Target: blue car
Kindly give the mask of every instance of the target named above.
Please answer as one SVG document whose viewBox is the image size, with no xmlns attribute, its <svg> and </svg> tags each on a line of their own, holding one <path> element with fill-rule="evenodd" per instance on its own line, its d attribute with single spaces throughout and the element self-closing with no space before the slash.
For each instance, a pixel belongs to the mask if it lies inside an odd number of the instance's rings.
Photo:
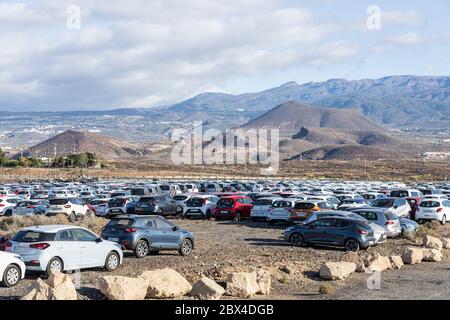
<svg viewBox="0 0 450 320">
<path fill-rule="evenodd" d="M 26 216 L 41 215 L 45 215 L 50 206 L 49 201 L 45 200 L 31 200 L 27 201 L 23 201 L 18 203 L 12 210 L 12 215 L 15 216 Z"/>
<path fill-rule="evenodd" d="M 192 233 L 186 230 L 179 228 L 163 217 L 154 215 L 150 216 L 126 215 L 128 216 L 119 216 L 112 219 L 103 229 L 101 236 L 103 239 L 115 242 L 121 245 L 123 250 L 132 250 L 137 258 L 143 258 L 151 253 L 155 254 L 163 250 L 173 250 L 178 251 L 181 256 L 188 256 L 194 250 L 194 237 Z"/>
</svg>

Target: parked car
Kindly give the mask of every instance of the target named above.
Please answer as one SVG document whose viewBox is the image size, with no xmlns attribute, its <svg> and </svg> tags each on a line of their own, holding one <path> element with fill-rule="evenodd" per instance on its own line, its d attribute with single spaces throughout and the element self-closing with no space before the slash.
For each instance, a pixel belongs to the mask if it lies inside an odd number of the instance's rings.
<svg viewBox="0 0 450 320">
<path fill-rule="evenodd" d="M 173 201 L 174 199 L 176 203 L 179 207 L 185 208 L 183 207 L 185 206 L 187 201 L 190 199 L 191 195 L 183 194 L 179 195 L 176 195 L 172 197 Z"/>
<path fill-rule="evenodd" d="M 361 216 L 367 220 L 371 223 L 372 222 L 377 224 L 385 229 L 388 237 L 390 238 L 395 237 L 402 234 L 402 229 L 400 221 L 398 217 L 393 213 L 385 209 L 365 208 L 358 208 L 351 211 Z"/>
<path fill-rule="evenodd" d="M 168 216 L 170 215 L 179 216 L 183 213 L 183 208 L 176 203 L 169 195 L 156 195 L 154 196 L 142 197 L 137 201 L 135 209 L 135 215 L 155 215 Z"/>
<path fill-rule="evenodd" d="M 448 217 L 450 217 L 450 200 L 437 199 L 429 200 L 424 199 L 420 204 L 416 212 L 416 221 L 422 222 L 430 220 L 435 220 L 439 221 L 442 225 L 446 225 Z"/>
<path fill-rule="evenodd" d="M 423 195 L 421 191 L 414 189 L 399 189 L 397 190 L 392 190 L 390 193 L 390 197 L 393 198 L 400 198 L 419 197 L 423 197 Z"/>
<path fill-rule="evenodd" d="M 349 211 L 341 211 L 333 210 L 331 211 L 322 211 L 314 212 L 307 220 L 302 223 L 304 224 L 308 224 L 317 220 L 330 217 L 346 217 L 354 219 L 361 220 L 369 224 L 373 231 L 374 232 L 374 236 L 378 244 L 386 242 L 387 238 L 387 233 L 384 228 L 375 223 L 370 222 L 361 216 L 353 212 Z"/>
<path fill-rule="evenodd" d="M 17 197 L 3 197 L 5 198 L 0 198 L 0 216 L 11 216 L 13 211 L 13 209 L 16 205 L 24 200 L 23 198 Z"/>
<path fill-rule="evenodd" d="M 399 218 L 400 223 L 402 228 L 402 235 L 406 237 L 410 237 L 415 235 L 420 227 L 418 223 L 410 219 L 406 218 Z"/>
<path fill-rule="evenodd" d="M 0 251 L 0 281 L 3 286 L 8 287 L 13 287 L 17 285 L 20 280 L 24 279 L 25 275 L 26 268 L 24 263 L 19 255 L 11 253 Z"/>
<path fill-rule="evenodd" d="M 217 206 L 217 202 L 221 199 L 219 197 L 210 195 L 202 195 L 198 196 L 192 196 L 186 203 L 184 209 L 183 215 L 185 218 L 196 217 L 201 217 L 207 219 L 212 217 L 213 213 Z"/>
<path fill-rule="evenodd" d="M 89 216 L 93 213 L 89 208 L 81 199 L 77 198 L 56 198 L 49 200 L 50 207 L 47 209 L 46 214 L 48 216 L 55 216 L 59 214 L 66 215 L 69 219 L 70 222 L 74 222 L 80 218 L 85 216 Z"/>
<path fill-rule="evenodd" d="M 133 251 L 135 256 L 139 258 L 143 258 L 151 253 L 157 253 L 163 250 L 178 250 L 181 256 L 186 256 L 190 254 L 194 248 L 194 238 L 193 234 L 186 230 L 179 228 L 161 216 L 142 216 L 132 215 L 130 216 L 121 216 L 113 218 L 103 229 L 102 237 L 119 244 L 126 250 Z"/>
<path fill-rule="evenodd" d="M 367 207 L 368 205 L 365 198 L 353 198 L 351 199 L 346 199 L 342 200 L 337 209 L 340 210 L 344 211 L 349 210 L 354 208 Z"/>
<path fill-rule="evenodd" d="M 107 206 L 105 209 L 106 215 L 109 218 L 115 216 L 126 214 L 134 214 L 136 205 L 139 200 L 139 197 L 133 196 L 119 196 L 112 198 L 108 201 Z"/>
<path fill-rule="evenodd" d="M 213 214 L 216 220 L 227 219 L 231 219 L 235 221 L 239 221 L 244 218 L 250 218 L 251 211 L 253 207 L 252 201 L 249 197 L 240 195 L 238 196 L 228 196 L 221 198 L 218 202 Z"/>
<path fill-rule="evenodd" d="M 44 199 L 48 199 L 49 197 L 49 192 L 46 190 L 36 190 L 32 192 L 31 195 L 30 199 L 33 200 Z"/>
<path fill-rule="evenodd" d="M 306 220 L 309 216 L 315 212 L 323 210 L 334 210 L 336 206 L 326 201 L 320 200 L 309 200 L 305 201 L 295 201 L 294 206 L 291 211 L 291 222 L 300 222 Z"/>
<path fill-rule="evenodd" d="M 261 220 L 266 221 L 269 213 L 272 208 L 273 203 L 278 200 L 282 201 L 284 200 L 276 197 L 270 197 L 268 198 L 260 198 L 253 202 L 253 207 L 250 215 L 253 221 L 256 221 Z"/>
<path fill-rule="evenodd" d="M 93 199 L 88 202 L 88 206 L 93 213 L 97 216 L 106 216 L 106 210 L 108 203 L 110 199 L 106 198 L 104 199 L 100 198 L 96 198 L 94 199 Z"/>
<path fill-rule="evenodd" d="M 270 226 L 276 223 L 286 223 L 290 224 L 292 221 L 292 216 L 294 207 L 296 204 L 296 199 L 278 199 L 273 201 L 272 205 L 268 212 L 267 216 L 267 220 Z"/>
<path fill-rule="evenodd" d="M 384 209 L 391 213 L 395 214 L 399 217 L 408 217 L 410 213 L 411 209 L 411 208 L 405 198 L 386 198 L 384 199 L 377 199 L 371 202 L 370 206 L 376 208 Z"/>
<path fill-rule="evenodd" d="M 20 202 L 13 208 L 12 215 L 15 216 L 24 216 L 41 215 L 45 215 L 50 206 L 49 201 L 45 200 L 32 200 L 28 201 L 24 201 Z"/>
<path fill-rule="evenodd" d="M 284 239 L 295 246 L 310 245 L 308 244 L 338 247 L 342 247 L 349 251 L 353 252 L 373 246 L 377 243 L 372 230 L 369 224 L 361 220 L 349 218 L 337 217 L 331 217 L 314 221 L 308 224 L 299 224 L 285 230 L 284 235 Z"/>
<path fill-rule="evenodd" d="M 21 256 L 26 266 L 26 270 L 43 272 L 47 275 L 52 271 L 66 271 L 77 270 L 100 267 L 110 271 L 117 269 L 123 261 L 123 253 L 119 244 L 102 239 L 98 236 L 87 229 L 73 226 L 56 225 L 58 226 L 39 226 L 22 229 L 7 244 L 6 251 L 16 254 Z"/>
</svg>

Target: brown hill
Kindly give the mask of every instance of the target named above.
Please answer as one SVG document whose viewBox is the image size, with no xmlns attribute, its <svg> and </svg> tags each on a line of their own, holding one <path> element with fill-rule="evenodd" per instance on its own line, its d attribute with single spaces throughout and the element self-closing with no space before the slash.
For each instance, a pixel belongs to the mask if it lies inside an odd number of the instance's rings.
<svg viewBox="0 0 450 320">
<path fill-rule="evenodd" d="M 268 112 L 244 125 L 243 128 L 247 129 L 251 128 L 278 129 L 282 132 L 298 132 L 302 127 L 317 128 L 330 128 L 346 130 L 355 130 L 379 132 L 385 130 L 370 120 L 366 118 L 356 109 L 338 109 L 322 108 L 291 102 L 287 102 L 273 109 Z"/>
<path fill-rule="evenodd" d="M 313 149 L 303 152 L 298 155 L 291 158 L 288 160 L 368 160 L 391 159 L 399 159 L 408 156 L 405 154 L 401 154 L 389 148 L 383 148 L 370 146 L 356 145 L 345 145 L 337 146 L 325 146 Z"/>
<path fill-rule="evenodd" d="M 22 154 L 37 157 L 54 157 L 55 155 L 62 156 L 87 152 L 94 153 L 99 157 L 105 159 L 114 159 L 133 156 L 138 153 L 138 146 L 134 144 L 122 141 L 98 134 L 97 133 L 68 130 L 30 148 L 24 151 Z"/>
</svg>

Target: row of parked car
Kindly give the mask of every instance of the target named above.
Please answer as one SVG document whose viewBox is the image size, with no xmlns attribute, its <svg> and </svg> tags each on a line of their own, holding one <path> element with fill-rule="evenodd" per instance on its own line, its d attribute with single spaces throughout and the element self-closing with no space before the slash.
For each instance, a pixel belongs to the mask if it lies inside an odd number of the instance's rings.
<svg viewBox="0 0 450 320">
<path fill-rule="evenodd" d="M 314 244 L 343 247 L 349 251 L 355 251 L 382 243 L 388 238 L 415 233 L 419 226 L 415 221 L 439 220 L 444 225 L 450 215 L 449 184 L 432 184 L 409 187 L 396 183 L 308 181 L 185 182 L 87 182 L 79 183 L 44 183 L 28 185 L 0 185 L 0 207 L 3 215 L 65 214 L 71 222 L 83 216 L 96 215 L 111 218 L 99 237 L 89 230 L 72 226 L 37 226 L 21 230 L 12 239 L 0 238 L 0 250 L 7 251 L 0 256 L 0 278 L 6 286 L 15 285 L 29 271 L 38 271 L 48 273 L 52 270 L 68 271 L 96 267 L 103 267 L 111 272 L 123 262 L 123 250 L 131 250 L 138 259 L 165 250 L 178 250 L 181 255 L 189 255 L 194 247 L 194 236 L 189 231 L 179 228 L 164 217 L 173 216 L 184 218 L 227 219 L 238 221 L 246 219 L 267 223 L 268 227 L 277 224 L 290 224 L 284 232 L 284 238 L 295 246 Z M 23 189 L 29 190 L 30 197 L 20 194 Z"/>
</svg>

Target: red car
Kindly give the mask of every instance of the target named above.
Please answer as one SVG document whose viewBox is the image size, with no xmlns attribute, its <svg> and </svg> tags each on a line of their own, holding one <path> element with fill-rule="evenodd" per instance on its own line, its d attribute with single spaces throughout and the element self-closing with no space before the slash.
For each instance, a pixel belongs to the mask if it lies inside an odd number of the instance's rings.
<svg viewBox="0 0 450 320">
<path fill-rule="evenodd" d="M 0 251 L 5 251 L 6 244 L 10 238 L 8 237 L 6 237 L 0 234 Z"/>
<path fill-rule="evenodd" d="M 410 198 L 406 198 L 406 199 L 410 206 L 411 207 L 410 216 L 409 218 L 413 220 L 415 220 L 415 216 L 418 208 L 422 199 L 418 197 L 408 197 Z"/>
<path fill-rule="evenodd" d="M 249 197 L 240 195 L 233 196 L 229 196 L 223 197 L 217 202 L 216 208 L 213 214 L 216 220 L 227 219 L 231 219 L 235 221 L 239 221 L 244 218 L 250 218 L 250 214 L 253 208 L 253 202 Z"/>
</svg>

